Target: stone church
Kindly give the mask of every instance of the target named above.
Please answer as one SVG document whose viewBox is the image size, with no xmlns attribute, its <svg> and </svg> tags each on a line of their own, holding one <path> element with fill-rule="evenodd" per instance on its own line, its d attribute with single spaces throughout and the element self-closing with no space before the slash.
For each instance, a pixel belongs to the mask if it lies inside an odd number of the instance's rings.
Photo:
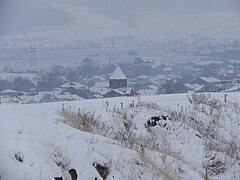
<svg viewBox="0 0 240 180">
<path fill-rule="evenodd" d="M 130 96 L 133 96 L 134 94 L 133 89 L 129 87 L 128 88 L 127 82 L 127 78 L 125 74 L 123 72 L 119 66 L 118 65 L 112 74 L 109 79 L 109 90 L 104 96 L 105 98 L 110 97 Z"/>
</svg>

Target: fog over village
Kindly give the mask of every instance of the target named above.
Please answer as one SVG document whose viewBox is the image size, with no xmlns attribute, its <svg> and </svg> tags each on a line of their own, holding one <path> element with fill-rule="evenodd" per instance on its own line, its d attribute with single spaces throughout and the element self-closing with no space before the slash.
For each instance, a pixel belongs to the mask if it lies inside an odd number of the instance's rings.
<svg viewBox="0 0 240 180">
<path fill-rule="evenodd" d="M 23 179 L 90 179 L 96 180 L 104 179 L 227 179 L 236 180 L 240 179 L 240 93 L 240 2 L 236 0 L 147 0 L 0 0 L 0 140 L 2 145 L 0 154 L 0 180 Z"/>
</svg>

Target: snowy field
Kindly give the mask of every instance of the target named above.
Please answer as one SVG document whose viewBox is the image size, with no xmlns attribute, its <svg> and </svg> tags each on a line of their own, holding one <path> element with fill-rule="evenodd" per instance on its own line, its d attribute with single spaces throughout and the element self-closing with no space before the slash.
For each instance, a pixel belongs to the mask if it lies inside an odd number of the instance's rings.
<svg viewBox="0 0 240 180">
<path fill-rule="evenodd" d="M 93 164 L 98 164 L 108 168 L 107 179 L 194 179 L 205 179 L 206 175 L 210 179 L 240 179 L 240 140 L 240 93 L 227 94 L 215 93 L 202 95 L 180 94 L 139 97 L 127 97 L 69 102 L 20 105 L 0 105 L 0 140 L 1 144 L 0 155 L 0 179 L 7 180 L 39 180 L 51 179 L 62 176 L 66 179 L 71 179 L 67 171 L 72 168 L 76 169 L 79 179 L 101 179 L 102 174 L 97 171 Z M 147 120 L 152 117 L 159 117 L 162 116 L 168 118 L 159 120 L 156 126 L 146 126 Z M 76 121 L 80 121 L 83 116 L 93 118 L 79 125 Z"/>
</svg>

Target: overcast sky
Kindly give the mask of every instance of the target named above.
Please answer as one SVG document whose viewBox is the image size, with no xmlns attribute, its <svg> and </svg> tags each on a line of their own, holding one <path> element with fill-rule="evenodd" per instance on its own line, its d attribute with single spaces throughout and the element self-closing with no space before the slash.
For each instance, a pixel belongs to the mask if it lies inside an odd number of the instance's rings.
<svg viewBox="0 0 240 180">
<path fill-rule="evenodd" d="M 23 31 L 26 30 L 30 27 L 44 25 L 50 26 L 53 25 L 61 25 L 73 21 L 73 17 L 65 12 L 47 5 L 47 2 L 52 2 L 78 5 L 78 6 L 90 8 L 99 13 L 102 13 L 114 19 L 122 21 L 131 26 L 137 18 L 139 14 L 156 13 L 175 16 L 178 15 L 182 15 L 205 14 L 215 12 L 221 12 L 240 11 L 240 0 L 0 0 L 0 34 L 15 32 L 19 30 Z"/>
<path fill-rule="evenodd" d="M 240 8 L 240 4 L 239 0 L 59 0 L 65 2 L 88 6 L 100 10 L 104 10 L 108 12 L 132 12 L 130 11 L 139 12 L 149 12 L 156 11 L 160 13 L 166 14 L 185 13 L 203 13 L 210 12 L 225 11 L 229 11 L 236 10 Z M 60 1 L 56 0 L 54 1 Z"/>
</svg>

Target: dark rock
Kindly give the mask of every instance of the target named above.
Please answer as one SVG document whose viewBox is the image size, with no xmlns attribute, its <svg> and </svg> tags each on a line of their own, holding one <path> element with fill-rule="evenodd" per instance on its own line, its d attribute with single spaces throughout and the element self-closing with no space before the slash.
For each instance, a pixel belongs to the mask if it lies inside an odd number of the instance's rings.
<svg viewBox="0 0 240 180">
<path fill-rule="evenodd" d="M 63 180 L 63 178 L 61 177 L 54 177 L 54 180 Z"/>
<path fill-rule="evenodd" d="M 202 138 L 200 135 L 196 134 L 195 134 L 197 137 Z"/>
<path fill-rule="evenodd" d="M 68 171 L 71 176 L 72 180 L 77 180 L 78 177 L 77 172 L 75 169 L 71 169 Z"/>
<path fill-rule="evenodd" d="M 93 162 L 93 165 L 98 172 L 99 174 L 103 179 L 104 180 L 106 180 L 108 175 L 109 175 L 110 171 L 109 173 L 109 167 L 101 165 L 95 162 L 94 164 Z"/>
</svg>

